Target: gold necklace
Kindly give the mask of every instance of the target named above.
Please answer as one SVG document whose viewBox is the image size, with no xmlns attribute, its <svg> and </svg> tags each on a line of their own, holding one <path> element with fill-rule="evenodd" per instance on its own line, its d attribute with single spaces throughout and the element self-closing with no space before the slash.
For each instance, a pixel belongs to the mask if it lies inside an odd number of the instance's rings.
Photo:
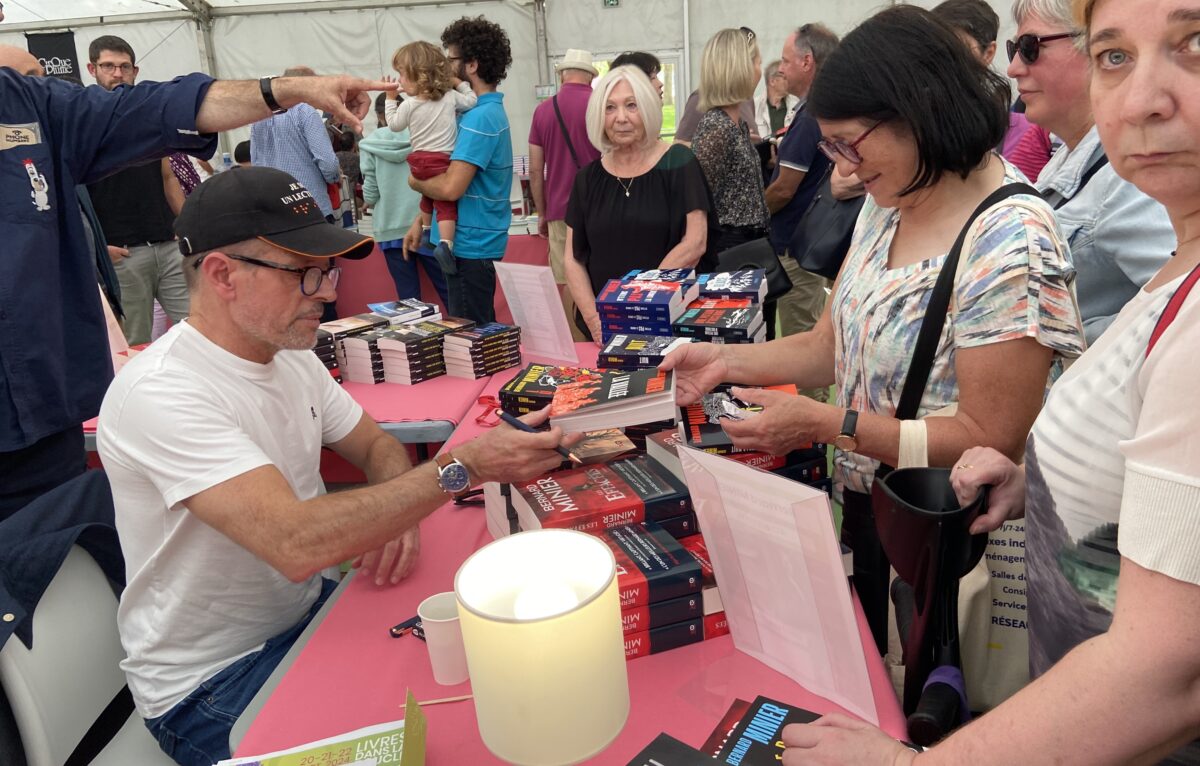
<svg viewBox="0 0 1200 766">
<path fill-rule="evenodd" d="M 630 190 L 635 177 L 631 177 L 628 182 L 628 184 L 625 183 L 623 179 L 618 176 L 614 175 L 619 184 L 624 190 L 624 196 L 628 198 L 630 197 Z"/>
</svg>

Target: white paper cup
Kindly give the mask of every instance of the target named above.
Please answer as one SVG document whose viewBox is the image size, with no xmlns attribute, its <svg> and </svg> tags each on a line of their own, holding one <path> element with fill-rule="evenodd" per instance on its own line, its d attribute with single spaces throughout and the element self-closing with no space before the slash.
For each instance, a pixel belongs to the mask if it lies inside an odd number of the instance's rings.
<svg viewBox="0 0 1200 766">
<path fill-rule="evenodd" d="M 455 685 L 467 681 L 469 676 L 457 606 L 455 592 L 443 592 L 429 597 L 419 604 L 417 611 L 421 621 L 430 658 L 434 679 L 441 685 Z"/>
</svg>

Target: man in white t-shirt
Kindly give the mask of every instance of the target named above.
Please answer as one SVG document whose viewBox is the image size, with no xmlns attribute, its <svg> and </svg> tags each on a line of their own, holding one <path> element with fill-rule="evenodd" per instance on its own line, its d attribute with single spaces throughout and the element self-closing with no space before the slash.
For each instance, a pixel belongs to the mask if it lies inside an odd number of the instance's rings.
<svg viewBox="0 0 1200 766">
<path fill-rule="evenodd" d="M 559 465 L 560 430 L 529 434 L 504 426 L 414 469 L 402 445 L 384 433 L 333 379 L 311 351 L 324 302 L 334 300 L 339 271 L 330 258 L 363 258 L 371 252 L 373 241 L 327 223 L 308 189 L 280 170 L 253 167 L 219 175 L 201 185 L 188 199 L 176 224 L 191 296 L 191 315 L 125 366 L 108 391 L 100 413 L 99 449 L 111 482 L 128 578 L 117 616 L 127 658 L 123 664 L 138 710 L 166 752 L 180 763 L 207 766 L 229 756 L 228 737 L 231 726 L 333 588 L 323 573 L 353 558 L 381 584 L 398 582 L 414 565 L 418 549 L 417 522 L 449 499 L 481 481 L 524 481 Z M 320 450 L 324 444 L 364 471 L 371 486 L 327 496 L 319 474 Z M 545 415 L 525 418 L 534 425 Z"/>
</svg>

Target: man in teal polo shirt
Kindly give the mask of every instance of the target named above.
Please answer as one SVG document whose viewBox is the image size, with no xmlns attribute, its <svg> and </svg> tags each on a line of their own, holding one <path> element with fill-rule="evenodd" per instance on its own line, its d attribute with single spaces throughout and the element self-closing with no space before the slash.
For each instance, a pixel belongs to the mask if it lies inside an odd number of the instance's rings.
<svg viewBox="0 0 1200 766">
<path fill-rule="evenodd" d="M 444 30 L 441 39 L 456 76 L 470 84 L 478 99 L 477 105 L 461 116 L 457 140 L 448 170 L 444 174 L 422 181 L 410 177 L 410 186 L 427 197 L 458 202 L 458 219 L 452 263 L 443 263 L 449 296 L 448 313 L 481 323 L 494 321 L 495 261 L 504 257 L 511 218 L 510 196 L 513 168 L 513 157 L 508 118 L 503 107 L 503 95 L 495 91 L 512 62 L 509 40 L 503 29 L 482 17 L 457 19 Z M 404 238 L 405 253 L 417 250 L 421 237 L 421 225 L 418 217 Z"/>
</svg>

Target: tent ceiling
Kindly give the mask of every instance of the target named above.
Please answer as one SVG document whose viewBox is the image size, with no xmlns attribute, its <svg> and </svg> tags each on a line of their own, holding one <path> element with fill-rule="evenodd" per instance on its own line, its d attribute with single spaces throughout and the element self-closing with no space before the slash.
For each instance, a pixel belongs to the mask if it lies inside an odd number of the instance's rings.
<svg viewBox="0 0 1200 766">
<path fill-rule="evenodd" d="M 394 3 L 368 2 L 361 0 L 344 0 L 340 3 L 323 0 L 186 0 L 92 0 L 4 0 L 4 24 L 34 24 L 97 17 L 111 17 L 134 14 L 181 13 L 196 7 L 210 6 L 219 12 L 231 13 L 267 6 L 302 6 L 311 5 L 327 9 L 332 6 L 358 7 L 364 5 L 396 5 L 419 4 L 424 0 L 400 0 Z"/>
</svg>

